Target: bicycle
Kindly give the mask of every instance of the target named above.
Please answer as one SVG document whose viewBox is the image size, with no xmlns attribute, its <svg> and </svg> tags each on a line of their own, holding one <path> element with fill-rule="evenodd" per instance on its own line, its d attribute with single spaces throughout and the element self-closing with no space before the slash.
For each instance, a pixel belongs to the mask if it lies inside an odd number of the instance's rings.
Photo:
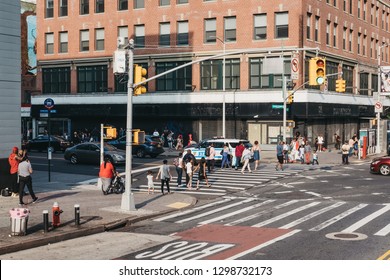
<svg viewBox="0 0 390 280">
<path fill-rule="evenodd" d="M 122 194 L 125 190 L 125 183 L 123 178 L 117 173 L 112 181 L 110 186 L 106 189 L 108 190 L 104 190 L 104 186 L 102 184 L 102 191 L 104 195 L 108 195 L 110 193 Z"/>
</svg>

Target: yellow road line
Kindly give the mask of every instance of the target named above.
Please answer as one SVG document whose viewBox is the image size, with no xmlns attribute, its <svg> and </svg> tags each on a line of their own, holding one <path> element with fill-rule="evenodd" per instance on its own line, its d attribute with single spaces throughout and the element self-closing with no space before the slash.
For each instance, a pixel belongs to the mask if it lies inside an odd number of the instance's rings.
<svg viewBox="0 0 390 280">
<path fill-rule="evenodd" d="M 378 258 L 378 260 L 390 260 L 390 250 L 385 253 L 385 254 Z"/>
</svg>

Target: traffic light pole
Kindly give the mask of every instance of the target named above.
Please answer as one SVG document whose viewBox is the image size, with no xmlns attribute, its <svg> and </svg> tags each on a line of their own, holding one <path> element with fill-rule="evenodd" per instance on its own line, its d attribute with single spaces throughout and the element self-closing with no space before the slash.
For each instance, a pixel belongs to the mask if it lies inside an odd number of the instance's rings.
<svg viewBox="0 0 390 280">
<path fill-rule="evenodd" d="M 135 205 L 133 193 L 131 192 L 132 176 L 132 119 L 133 115 L 132 110 L 133 105 L 132 101 L 133 93 L 133 70 L 133 60 L 134 40 L 130 38 L 129 42 L 128 55 L 128 76 L 127 109 L 127 113 L 126 136 L 126 152 L 125 175 L 125 191 L 122 195 L 121 209 L 127 211 L 132 211 L 136 210 Z"/>
</svg>

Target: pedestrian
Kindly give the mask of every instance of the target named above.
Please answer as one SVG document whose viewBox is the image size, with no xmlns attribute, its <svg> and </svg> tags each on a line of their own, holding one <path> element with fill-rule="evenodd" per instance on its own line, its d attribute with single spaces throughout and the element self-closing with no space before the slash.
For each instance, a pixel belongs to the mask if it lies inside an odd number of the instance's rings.
<svg viewBox="0 0 390 280">
<path fill-rule="evenodd" d="M 322 134 L 319 134 L 317 138 L 318 140 L 318 148 L 319 152 L 322 152 L 323 151 L 324 139 Z"/>
<path fill-rule="evenodd" d="M 245 148 L 242 155 L 243 166 L 241 170 L 241 173 L 244 174 L 245 169 L 248 168 L 248 170 L 251 174 L 252 173 L 249 162 L 251 158 L 251 152 L 249 148 L 250 147 L 245 147 Z"/>
<path fill-rule="evenodd" d="M 238 145 L 235 149 L 235 161 L 234 166 L 235 164 L 235 171 L 236 169 L 237 171 L 241 164 L 241 158 L 245 149 L 244 143 L 241 140 Z"/>
<path fill-rule="evenodd" d="M 305 155 L 305 151 L 304 146 L 302 143 L 299 148 L 299 157 L 302 165 L 303 164 L 304 164 Z"/>
<path fill-rule="evenodd" d="M 229 168 L 231 167 L 230 160 L 230 150 L 226 143 L 225 143 L 223 148 L 221 152 L 222 158 L 221 169 L 225 168 L 226 166 L 226 164 Z"/>
<path fill-rule="evenodd" d="M 183 146 L 183 139 L 181 134 L 179 135 L 178 136 L 176 142 L 176 150 L 182 150 Z"/>
<path fill-rule="evenodd" d="M 172 151 L 173 149 L 173 134 L 174 133 L 170 132 L 167 137 L 168 147 L 169 147 L 169 151 Z"/>
<path fill-rule="evenodd" d="M 256 171 L 259 166 L 260 161 L 261 157 L 261 154 L 260 156 L 261 149 L 259 145 L 259 142 L 257 140 L 254 142 L 254 146 L 252 148 L 252 152 L 255 163 L 254 171 Z"/>
<path fill-rule="evenodd" d="M 153 133 L 153 136 L 155 136 L 159 137 L 160 135 L 158 131 L 157 130 L 156 128 Z"/>
<path fill-rule="evenodd" d="M 349 152 L 349 156 L 352 156 L 354 153 L 354 147 L 355 141 L 354 137 L 353 137 L 349 139 L 348 144 L 350 148 Z"/>
<path fill-rule="evenodd" d="M 204 157 L 202 157 L 199 164 L 198 165 L 194 171 L 194 173 L 197 169 L 198 173 L 198 177 L 197 181 L 196 190 L 200 189 L 199 188 L 199 185 L 200 181 L 204 180 L 206 181 L 206 185 L 207 187 L 211 187 L 211 185 L 209 185 L 208 178 L 206 174 L 206 161 Z"/>
<path fill-rule="evenodd" d="M 159 176 L 160 176 L 161 182 L 161 192 L 163 196 L 164 194 L 164 184 L 166 184 L 168 193 L 170 194 L 170 190 L 169 183 L 172 178 L 168 164 L 167 165 L 168 161 L 165 158 L 163 161 L 163 165 L 161 165 L 157 175 L 156 178 L 157 181 Z"/>
<path fill-rule="evenodd" d="M 342 164 L 347 164 L 348 166 L 349 162 L 349 159 L 348 161 L 350 150 L 349 141 L 345 141 L 345 143 L 343 144 L 341 148 L 342 152 Z"/>
<path fill-rule="evenodd" d="M 107 192 L 112 182 L 113 177 L 116 175 L 116 171 L 114 165 L 113 165 L 108 157 L 106 157 L 105 156 L 104 161 L 100 166 L 99 177 L 101 181 L 103 194 L 107 194 Z"/>
<path fill-rule="evenodd" d="M 336 133 L 334 134 L 335 148 L 336 150 L 340 150 L 341 140 L 340 136 Z"/>
<path fill-rule="evenodd" d="M 147 173 L 148 189 L 148 193 L 149 195 L 151 190 L 154 195 L 154 186 L 153 177 L 153 173 L 150 169 Z"/>
<path fill-rule="evenodd" d="M 288 163 L 288 158 L 289 146 L 286 141 L 285 143 L 284 141 L 283 147 L 284 163 Z"/>
<path fill-rule="evenodd" d="M 175 167 L 177 174 L 177 186 L 180 187 L 181 187 L 182 183 L 183 164 L 183 154 L 180 152 L 177 158 L 174 159 L 173 163 Z"/>
<path fill-rule="evenodd" d="M 18 147 L 14 147 L 12 150 L 11 154 L 9 156 L 8 161 L 10 166 L 11 182 L 12 186 L 11 187 L 12 194 L 11 196 L 16 198 L 19 194 L 18 173 L 18 166 L 19 164 L 22 160 L 25 155 L 25 150 L 20 157 Z"/>
<path fill-rule="evenodd" d="M 275 168 L 278 172 L 278 170 L 282 170 L 283 172 L 283 146 L 284 142 L 282 141 L 280 141 L 277 146 L 276 149 L 277 160 L 278 160 L 277 164 Z"/>
<path fill-rule="evenodd" d="M 312 149 L 310 145 L 309 141 L 306 141 L 306 143 L 304 147 L 304 151 L 305 155 L 306 164 L 310 164 L 311 160 L 311 157 Z"/>
<path fill-rule="evenodd" d="M 193 169 L 193 159 L 191 158 L 189 158 L 186 163 L 186 185 L 188 189 L 192 189 L 192 185 Z"/>
<path fill-rule="evenodd" d="M 207 161 L 207 167 L 209 174 L 212 171 L 214 171 L 215 161 L 215 152 L 214 143 L 210 143 L 209 147 L 206 148 L 206 152 L 205 153 Z"/>
<path fill-rule="evenodd" d="M 33 190 L 32 182 L 32 178 L 31 175 L 33 172 L 31 164 L 27 156 L 24 156 L 18 166 L 19 182 L 19 206 L 21 206 L 25 205 L 24 200 L 23 202 L 24 188 L 27 184 L 27 186 L 29 193 L 32 198 L 32 203 L 35 203 L 38 199 Z"/>
<path fill-rule="evenodd" d="M 318 165 L 319 164 L 318 160 L 318 156 L 317 151 L 314 150 L 313 154 L 313 158 L 312 165 L 317 164 Z"/>
</svg>

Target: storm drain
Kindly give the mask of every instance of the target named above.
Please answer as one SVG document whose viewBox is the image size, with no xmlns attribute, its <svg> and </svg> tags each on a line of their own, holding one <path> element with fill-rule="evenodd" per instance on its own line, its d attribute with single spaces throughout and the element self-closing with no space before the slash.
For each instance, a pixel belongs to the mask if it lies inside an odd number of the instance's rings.
<svg viewBox="0 0 390 280">
<path fill-rule="evenodd" d="M 337 240 L 356 241 L 363 240 L 367 238 L 367 235 L 359 233 L 338 232 L 337 232 L 335 233 L 330 233 L 326 235 L 327 238 Z"/>
</svg>

